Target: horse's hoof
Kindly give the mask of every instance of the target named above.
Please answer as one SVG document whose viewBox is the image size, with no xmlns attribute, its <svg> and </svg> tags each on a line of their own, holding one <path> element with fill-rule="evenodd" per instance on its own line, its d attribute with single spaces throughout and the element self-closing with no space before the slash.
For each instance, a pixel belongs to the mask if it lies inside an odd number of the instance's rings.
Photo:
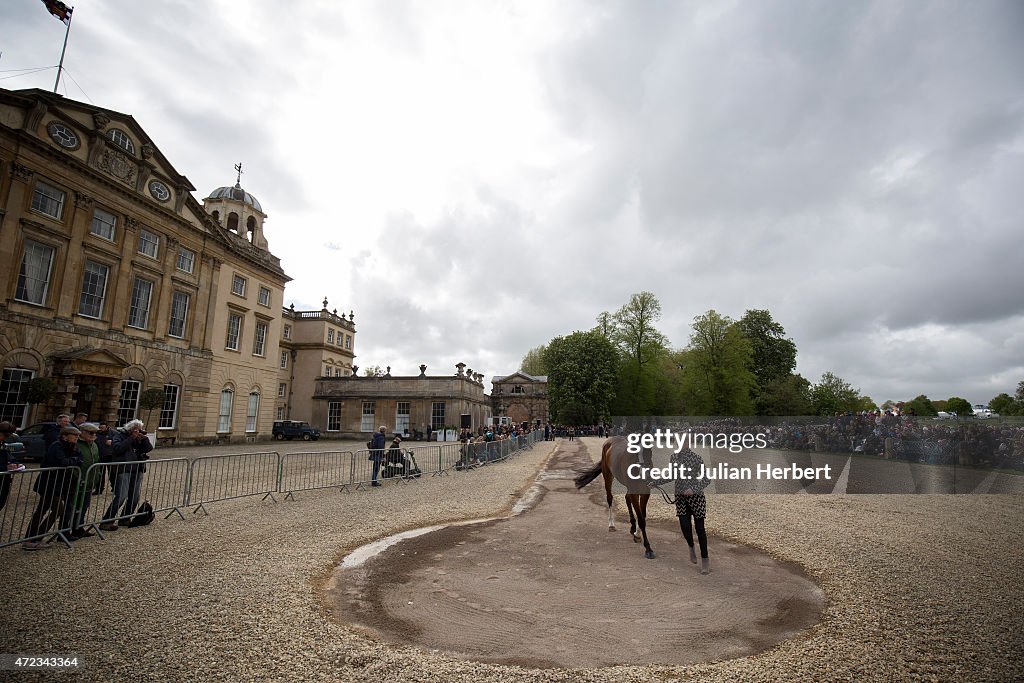
<svg viewBox="0 0 1024 683">
<path fill-rule="evenodd" d="M 609 532 L 613 532 L 616 531 L 616 527 L 612 526 L 609 526 L 608 529 Z"/>
<path fill-rule="evenodd" d="M 635 543 L 639 543 L 641 539 L 637 536 L 634 533 L 633 538 L 633 542 Z"/>
<path fill-rule="evenodd" d="M 652 550 L 649 550 L 645 551 L 645 558 L 648 559 L 654 559 L 656 558 L 656 554 Z"/>
</svg>

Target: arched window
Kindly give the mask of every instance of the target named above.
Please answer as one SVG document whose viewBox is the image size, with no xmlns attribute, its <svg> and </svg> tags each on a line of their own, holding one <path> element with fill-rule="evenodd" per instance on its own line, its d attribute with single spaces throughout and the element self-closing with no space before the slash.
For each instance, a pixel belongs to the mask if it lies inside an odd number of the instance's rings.
<svg viewBox="0 0 1024 683">
<path fill-rule="evenodd" d="M 251 216 L 247 220 L 246 227 L 247 225 L 247 232 L 254 233 L 256 228 L 256 219 Z"/>
<path fill-rule="evenodd" d="M 229 388 L 225 388 L 221 393 L 220 400 L 217 433 L 229 433 L 231 430 L 231 416 L 233 404 L 233 396 L 234 392 Z"/>
<path fill-rule="evenodd" d="M 219 212 L 220 211 L 214 210 L 211 215 L 212 215 L 213 219 L 218 223 L 220 223 L 220 219 Z"/>
<path fill-rule="evenodd" d="M 135 150 L 134 143 L 124 131 L 116 128 L 113 128 L 108 131 L 107 136 L 113 143 L 130 154 L 135 155 Z"/>
<path fill-rule="evenodd" d="M 260 395 L 257 391 L 253 391 L 249 395 L 245 432 L 252 433 L 257 431 L 257 421 L 260 399 Z"/>
<path fill-rule="evenodd" d="M 228 214 L 227 224 L 227 228 L 229 231 L 236 232 L 238 227 L 239 218 L 237 213 L 233 212 Z"/>
</svg>

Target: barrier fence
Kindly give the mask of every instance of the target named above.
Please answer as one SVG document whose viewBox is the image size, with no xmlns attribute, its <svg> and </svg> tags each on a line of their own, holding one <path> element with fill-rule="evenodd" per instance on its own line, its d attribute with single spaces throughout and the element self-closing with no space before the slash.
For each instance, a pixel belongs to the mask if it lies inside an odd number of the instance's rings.
<svg viewBox="0 0 1024 683">
<path fill-rule="evenodd" d="M 207 515 L 206 503 L 262 495 L 262 501 L 268 497 L 277 502 L 273 494 L 280 491 L 281 457 L 277 452 L 257 453 L 199 457 L 192 461 L 186 500 L 188 506 L 196 506 L 193 512 L 201 510 Z"/>
<path fill-rule="evenodd" d="M 378 458 L 377 482 L 392 480 L 410 483 L 426 475 L 436 476 L 502 461 L 544 438 L 540 430 L 516 438 L 480 443 L 449 443 L 408 448 L 378 456 L 368 450 L 289 453 L 266 452 L 185 458 L 153 459 L 144 461 L 93 464 L 83 475 L 80 467 L 50 468 L 0 473 L 0 548 L 21 543 L 42 545 L 42 541 L 59 540 L 71 548 L 72 531 L 95 531 L 100 537 L 136 517 L 138 504 L 147 501 L 156 513 L 165 512 L 165 519 L 176 513 L 184 520 L 183 510 L 190 507 L 208 514 L 207 503 L 258 496 L 276 501 L 275 492 L 294 500 L 294 492 L 331 488 L 346 490 L 373 484 L 374 458 Z"/>
</svg>

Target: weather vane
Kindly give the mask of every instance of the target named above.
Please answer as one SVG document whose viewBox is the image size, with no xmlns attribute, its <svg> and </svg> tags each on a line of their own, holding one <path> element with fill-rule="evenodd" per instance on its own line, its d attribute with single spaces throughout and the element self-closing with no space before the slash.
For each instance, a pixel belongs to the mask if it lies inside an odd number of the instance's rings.
<svg viewBox="0 0 1024 683">
<path fill-rule="evenodd" d="M 242 169 L 242 164 L 243 163 L 239 162 L 234 167 L 237 172 L 237 175 L 236 184 L 240 184 L 240 177 L 243 172 Z"/>
</svg>

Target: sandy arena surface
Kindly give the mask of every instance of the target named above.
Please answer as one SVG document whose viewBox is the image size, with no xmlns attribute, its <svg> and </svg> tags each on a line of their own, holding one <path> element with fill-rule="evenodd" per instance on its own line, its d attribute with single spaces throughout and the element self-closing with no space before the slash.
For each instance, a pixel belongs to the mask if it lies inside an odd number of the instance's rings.
<svg viewBox="0 0 1024 683">
<path fill-rule="evenodd" d="M 715 543 L 714 572 L 704 577 L 690 560 L 677 524 L 649 524 L 647 532 L 659 558 L 645 560 L 642 545 L 632 542 L 625 514 L 618 520 L 617 532 L 607 532 L 606 505 L 600 478 L 582 495 L 573 484 L 574 473 L 593 464 L 585 446 L 577 441 L 563 443 L 542 472 L 532 509 L 512 518 L 450 527 L 398 543 L 360 566 L 338 570 L 329 587 L 340 620 L 371 627 L 375 634 L 392 642 L 435 648 L 483 661 L 541 667 L 589 667 L 622 664 L 684 664 L 752 654 L 793 636 L 818 621 L 825 595 L 796 568 L 744 546 L 725 542 Z M 509 633 L 516 633 L 516 648 L 509 649 Z"/>
<path fill-rule="evenodd" d="M 86 667 L 75 679 L 94 681 L 1011 681 L 1024 679 L 1024 499 L 1020 495 L 717 495 L 711 501 L 708 524 L 714 573 L 706 579 L 725 575 L 725 542 L 750 546 L 784 563 L 798 564 L 824 593 L 826 605 L 818 623 L 758 654 L 687 666 L 616 666 L 607 668 L 534 668 L 471 661 L 422 648 L 374 640 L 360 629 L 339 624 L 324 586 L 348 551 L 391 533 L 451 521 L 506 515 L 546 460 L 554 444 L 540 444 L 508 462 L 407 484 L 341 494 L 333 489 L 297 494 L 297 501 L 261 502 L 257 498 L 209 504 L 210 517 L 189 514 L 141 528 L 115 531 L 107 540 L 83 539 L 70 551 L 56 545 L 32 554 L 14 547 L 0 549 L 0 583 L 4 586 L 4 609 L 0 612 L 0 653 L 79 654 Z M 591 504 L 593 492 L 579 493 L 595 543 L 620 539 L 623 553 L 643 562 L 668 564 L 671 540 L 655 541 L 659 560 L 644 561 L 638 547 L 625 541 L 626 532 L 606 533 L 601 507 Z M 511 654 L 530 624 L 510 625 L 505 634 Z M 652 514 L 667 524 L 673 520 L 668 505 L 651 503 Z M 53 675 L 19 673 L 12 680 L 52 680 Z M 584 439 L 593 458 L 598 454 L 599 440 Z"/>
</svg>

